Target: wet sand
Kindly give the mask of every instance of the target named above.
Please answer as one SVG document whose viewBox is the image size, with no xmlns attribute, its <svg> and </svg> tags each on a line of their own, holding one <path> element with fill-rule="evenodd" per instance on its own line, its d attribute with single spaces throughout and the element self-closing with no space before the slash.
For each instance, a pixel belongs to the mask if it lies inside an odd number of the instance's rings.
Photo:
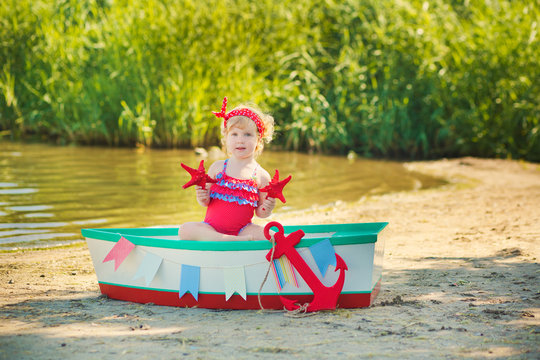
<svg viewBox="0 0 540 360">
<path fill-rule="evenodd" d="M 106 356 L 130 359 L 180 358 L 197 359 L 304 358 L 308 359 L 343 358 L 498 358 L 537 359 L 540 355 L 540 165 L 516 161 L 464 158 L 460 159 L 407 163 L 408 169 L 446 178 L 449 183 L 441 188 L 370 196 L 351 203 L 341 202 L 300 212 L 276 214 L 273 219 L 286 224 L 298 224 L 388 221 L 382 288 L 373 307 L 361 309 L 340 309 L 300 318 L 288 317 L 283 311 L 222 311 L 154 306 L 111 300 L 100 295 L 90 257 L 85 244 L 67 248 L 0 254 L 0 359 L 98 359 Z"/>
</svg>

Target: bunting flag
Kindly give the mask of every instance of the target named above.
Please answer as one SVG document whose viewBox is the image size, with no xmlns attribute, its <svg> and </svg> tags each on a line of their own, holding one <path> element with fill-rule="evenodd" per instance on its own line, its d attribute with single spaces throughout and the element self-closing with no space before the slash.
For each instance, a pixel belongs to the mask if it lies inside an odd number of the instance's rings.
<svg viewBox="0 0 540 360">
<path fill-rule="evenodd" d="M 199 283 L 200 277 L 200 267 L 196 266 L 187 265 L 181 264 L 181 273 L 179 294 L 179 298 L 182 298 L 185 294 L 188 290 L 198 302 Z"/>
<path fill-rule="evenodd" d="M 285 285 L 288 282 L 298 288 L 299 287 L 295 272 L 293 267 L 289 260 L 286 256 L 281 256 L 280 258 L 273 260 L 272 264 L 272 268 L 277 287 L 280 292 Z"/>
<path fill-rule="evenodd" d="M 145 256 L 134 277 L 133 276 L 133 280 L 143 277 L 145 278 L 146 286 L 148 286 L 154 278 L 163 260 L 160 256 L 147 252 Z"/>
<path fill-rule="evenodd" d="M 236 292 L 246 301 L 246 291 L 245 274 L 244 267 L 242 266 L 240 267 L 232 267 L 224 268 L 224 281 L 225 289 L 226 301 Z"/>
<path fill-rule="evenodd" d="M 243 265 L 238 267 L 223 267 L 226 302 L 236 292 L 245 300 L 247 300 L 247 295 L 245 275 L 245 269 Z M 325 239 L 309 247 L 309 250 L 323 277 L 325 276 L 329 265 L 337 266 L 335 251 L 329 239 Z M 271 266 L 279 293 L 287 283 L 299 288 L 296 272 L 289 260 L 285 255 L 272 261 Z M 179 298 L 181 298 L 189 291 L 197 302 L 198 300 L 200 277 L 200 267 L 196 266 L 181 264 L 181 269 L 179 289 Z M 160 256 L 147 252 L 144 257 L 133 278 L 135 280 L 144 277 L 146 285 L 148 287 L 155 277 L 164 259 Z M 103 263 L 114 260 L 114 270 L 115 272 L 122 263 L 133 250 L 137 246 L 122 236 L 120 238 L 105 257 Z"/>
<path fill-rule="evenodd" d="M 135 245 L 126 239 L 122 236 L 106 256 L 103 263 L 113 260 L 115 261 L 115 272 L 120 265 L 131 252 L 135 247 Z"/>
<path fill-rule="evenodd" d="M 335 251 L 329 239 L 326 239 L 309 247 L 309 249 L 323 277 L 325 276 L 327 270 L 329 265 L 336 266 L 336 260 Z"/>
</svg>

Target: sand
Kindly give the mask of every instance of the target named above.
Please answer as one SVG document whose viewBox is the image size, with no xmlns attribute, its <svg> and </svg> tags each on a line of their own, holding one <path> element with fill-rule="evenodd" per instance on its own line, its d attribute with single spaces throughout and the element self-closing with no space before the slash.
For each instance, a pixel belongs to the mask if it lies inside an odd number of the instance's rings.
<svg viewBox="0 0 540 360">
<path fill-rule="evenodd" d="M 286 224 L 388 221 L 382 289 L 373 307 L 360 309 L 339 309 L 300 318 L 288 317 L 283 311 L 221 311 L 164 307 L 123 302 L 100 296 L 89 253 L 84 243 L 67 248 L 9 253 L 0 253 L 0 359 L 100 359 L 106 357 L 129 359 L 201 359 L 300 358 L 305 359 L 348 358 L 388 358 L 407 359 L 430 358 L 499 358 L 540 359 L 540 165 L 508 160 L 464 158 L 405 164 L 409 169 L 445 178 L 449 183 L 441 188 L 370 196 L 354 202 L 342 202 L 301 212 L 277 214 L 274 219 Z"/>
</svg>

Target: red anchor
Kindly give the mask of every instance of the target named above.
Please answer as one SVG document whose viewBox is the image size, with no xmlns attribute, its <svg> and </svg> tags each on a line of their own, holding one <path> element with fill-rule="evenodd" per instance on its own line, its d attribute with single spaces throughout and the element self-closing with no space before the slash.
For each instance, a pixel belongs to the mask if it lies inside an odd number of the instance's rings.
<svg viewBox="0 0 540 360">
<path fill-rule="evenodd" d="M 285 237 L 283 226 L 279 223 L 274 221 L 267 224 L 264 229 L 265 237 L 269 240 L 271 239 L 270 228 L 275 227 L 279 230 L 274 234 L 275 244 L 275 250 L 272 258 L 272 249 L 266 256 L 267 261 L 271 261 L 285 255 L 311 289 L 314 295 L 312 302 L 307 307 L 306 312 L 312 312 L 322 310 L 331 310 L 336 308 L 338 298 L 344 285 L 345 271 L 349 269 L 343 259 L 336 253 L 336 266 L 335 271 L 341 270 L 337 281 L 332 287 L 325 287 L 300 255 L 295 247 L 305 235 L 304 231 L 298 230 Z M 301 306 L 294 300 L 290 300 L 281 296 L 279 297 L 287 310 L 298 310 Z"/>
</svg>

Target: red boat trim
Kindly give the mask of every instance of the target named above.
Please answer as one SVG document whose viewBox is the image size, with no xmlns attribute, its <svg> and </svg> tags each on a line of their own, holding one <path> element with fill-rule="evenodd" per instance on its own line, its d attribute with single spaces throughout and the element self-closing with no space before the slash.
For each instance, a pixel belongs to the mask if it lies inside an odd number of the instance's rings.
<svg viewBox="0 0 540 360">
<path fill-rule="evenodd" d="M 141 303 L 152 303 L 158 305 L 184 307 L 194 307 L 214 309 L 260 309 L 257 294 L 247 294 L 245 301 L 239 294 L 232 295 L 226 302 L 224 293 L 206 293 L 200 292 L 198 295 L 198 302 L 189 292 L 180 299 L 176 290 L 161 290 L 136 287 L 130 287 L 103 282 L 99 282 L 99 286 L 102 293 L 113 299 Z M 354 308 L 367 307 L 372 304 L 380 289 L 381 279 L 379 280 L 371 292 L 344 292 L 339 296 L 337 308 Z M 300 294 L 296 293 L 288 294 L 284 293 L 271 295 L 262 293 L 261 296 L 261 301 L 265 309 L 283 309 L 283 305 L 279 296 L 291 297 L 301 303 L 306 303 L 311 301 L 313 294 Z"/>
</svg>

